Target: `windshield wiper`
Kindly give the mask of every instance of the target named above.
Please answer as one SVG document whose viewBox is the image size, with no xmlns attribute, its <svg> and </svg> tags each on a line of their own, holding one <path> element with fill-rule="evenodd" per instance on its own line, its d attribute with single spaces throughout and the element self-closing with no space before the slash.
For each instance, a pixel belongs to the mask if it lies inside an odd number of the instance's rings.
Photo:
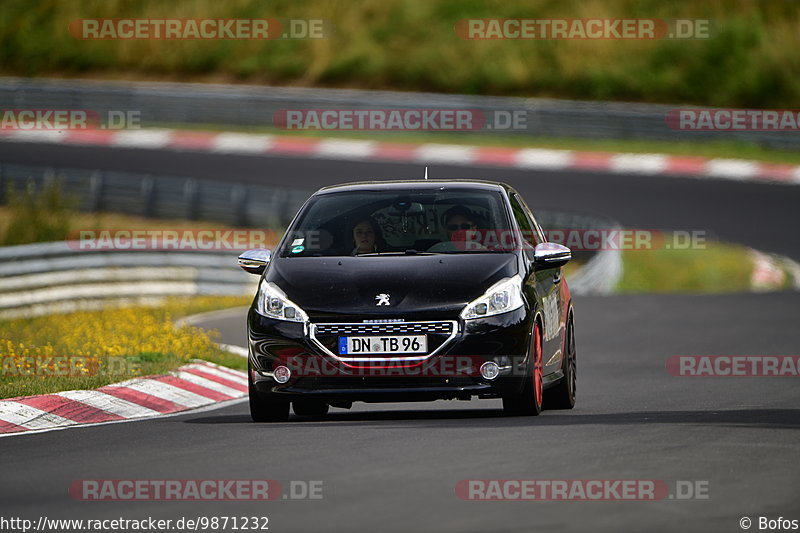
<svg viewBox="0 0 800 533">
<path fill-rule="evenodd" d="M 483 250 L 479 249 L 472 249 L 468 250 L 463 250 L 445 251 L 440 253 L 449 255 L 460 254 L 486 254 L 507 253 L 511 253 L 511 250 L 493 249 L 487 249 Z"/>
<path fill-rule="evenodd" d="M 367 253 L 359 254 L 355 255 L 359 257 L 380 256 L 388 256 L 411 255 L 437 255 L 438 253 L 434 252 L 420 251 L 412 249 L 408 249 L 404 251 L 378 252 Z"/>
</svg>

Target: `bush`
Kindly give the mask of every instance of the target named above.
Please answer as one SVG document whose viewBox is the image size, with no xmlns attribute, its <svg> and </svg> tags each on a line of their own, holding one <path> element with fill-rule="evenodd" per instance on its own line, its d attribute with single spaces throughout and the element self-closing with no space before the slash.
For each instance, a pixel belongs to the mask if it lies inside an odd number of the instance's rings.
<svg viewBox="0 0 800 533">
<path fill-rule="evenodd" d="M 701 2 L 690 0 L 540 0 L 469 1 L 459 0 L 362 0 L 358 2 L 263 0 L 188 0 L 177 5 L 159 0 L 84 2 L 5 0 L 0 16 L 0 74 L 32 76 L 75 76 L 241 82 L 296 86 L 319 86 L 613 100 L 743 107 L 795 107 L 800 98 L 800 56 L 797 52 L 800 14 L 795 1 Z M 335 29 L 330 38 L 302 40 L 77 40 L 68 33 L 69 22 L 81 18 L 136 18 L 288 18 L 329 20 Z M 714 35 L 711 39 L 635 41 L 627 40 L 464 40 L 455 35 L 454 26 L 462 18 L 642 18 L 711 20 Z"/>
<path fill-rule="evenodd" d="M 74 212 L 73 210 L 74 202 L 63 194 L 60 184 L 56 181 L 46 182 L 44 186 L 37 190 L 35 182 L 29 181 L 23 192 L 17 192 L 10 185 L 7 191 L 8 205 L 10 212 L 9 220 L 0 241 L 0 245 L 5 246 L 38 242 L 48 242 L 66 239 L 73 225 Z"/>
</svg>

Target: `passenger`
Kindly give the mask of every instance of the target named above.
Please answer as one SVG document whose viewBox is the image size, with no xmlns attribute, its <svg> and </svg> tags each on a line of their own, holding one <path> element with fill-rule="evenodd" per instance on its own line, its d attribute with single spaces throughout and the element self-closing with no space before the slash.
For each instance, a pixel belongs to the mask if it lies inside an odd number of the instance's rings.
<svg viewBox="0 0 800 533">
<path fill-rule="evenodd" d="M 383 248 L 384 242 L 378 224 L 372 218 L 367 217 L 355 224 L 352 231 L 352 236 L 354 248 L 350 255 L 354 255 L 379 252 L 379 247 Z"/>
</svg>

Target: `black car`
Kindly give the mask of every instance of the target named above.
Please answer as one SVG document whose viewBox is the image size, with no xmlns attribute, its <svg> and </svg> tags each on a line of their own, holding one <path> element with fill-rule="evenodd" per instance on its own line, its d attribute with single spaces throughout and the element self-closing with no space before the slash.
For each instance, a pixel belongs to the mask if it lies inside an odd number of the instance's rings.
<svg viewBox="0 0 800 533">
<path fill-rule="evenodd" d="M 325 415 L 330 406 L 348 408 L 355 402 L 430 401 L 440 399 L 502 398 L 504 410 L 509 414 L 538 415 L 543 408 L 570 409 L 575 404 L 576 368 L 573 309 L 562 267 L 572 257 L 569 248 L 545 241 L 543 231 L 519 194 L 507 184 L 473 180 L 411 180 L 351 183 L 320 189 L 303 205 L 274 252 L 253 249 L 239 256 L 239 265 L 248 272 L 261 275 L 259 290 L 248 313 L 250 409 L 254 421 L 287 421 L 291 402 L 297 415 Z"/>
</svg>

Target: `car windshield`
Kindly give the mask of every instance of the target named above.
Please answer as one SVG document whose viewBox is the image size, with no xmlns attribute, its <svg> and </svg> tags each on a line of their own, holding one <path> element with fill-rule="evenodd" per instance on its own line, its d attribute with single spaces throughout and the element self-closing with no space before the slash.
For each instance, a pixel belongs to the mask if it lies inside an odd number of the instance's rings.
<svg viewBox="0 0 800 533">
<path fill-rule="evenodd" d="M 509 231 L 509 220 L 502 194 L 498 191 L 447 188 L 431 191 L 346 191 L 321 194 L 313 198 L 306 206 L 290 229 L 282 247 L 278 252 L 280 257 L 325 256 L 383 256 L 424 254 L 505 253 L 514 248 L 513 232 Z"/>
</svg>

